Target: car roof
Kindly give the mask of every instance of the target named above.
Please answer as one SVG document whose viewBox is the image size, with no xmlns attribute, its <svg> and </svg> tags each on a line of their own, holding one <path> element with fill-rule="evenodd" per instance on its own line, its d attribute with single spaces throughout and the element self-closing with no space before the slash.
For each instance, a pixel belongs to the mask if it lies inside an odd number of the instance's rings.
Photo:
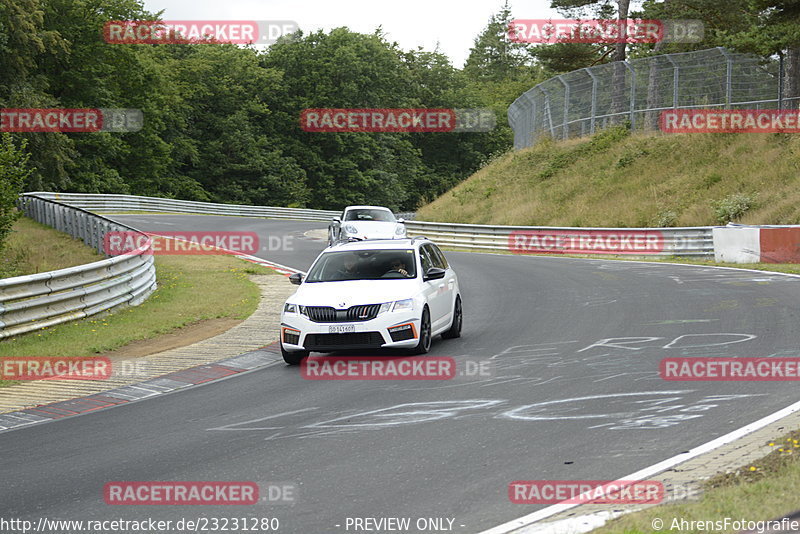
<svg viewBox="0 0 800 534">
<path fill-rule="evenodd" d="M 355 205 L 351 206 L 348 206 L 343 210 L 346 211 L 353 209 L 375 209 L 387 211 L 392 212 L 389 208 L 381 206 L 365 205 Z"/>
<path fill-rule="evenodd" d="M 389 250 L 416 248 L 422 244 L 430 241 L 424 237 L 414 237 L 416 238 L 392 239 L 372 239 L 337 243 L 326 249 L 322 252 L 368 250 L 382 249 Z"/>
</svg>

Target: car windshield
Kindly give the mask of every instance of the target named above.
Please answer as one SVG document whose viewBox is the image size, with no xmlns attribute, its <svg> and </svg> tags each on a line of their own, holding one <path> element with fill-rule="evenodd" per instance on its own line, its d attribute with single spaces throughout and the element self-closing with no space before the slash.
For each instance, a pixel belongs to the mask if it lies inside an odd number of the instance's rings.
<svg viewBox="0 0 800 534">
<path fill-rule="evenodd" d="M 395 222 L 396 220 L 391 211 L 378 209 L 351 209 L 346 212 L 344 221 L 366 221 L 389 222 Z"/>
<path fill-rule="evenodd" d="M 326 282 L 352 280 L 408 279 L 416 277 L 415 256 L 413 249 L 395 249 L 391 250 L 365 250 L 330 252 L 323 254 L 308 273 L 305 282 Z"/>
</svg>

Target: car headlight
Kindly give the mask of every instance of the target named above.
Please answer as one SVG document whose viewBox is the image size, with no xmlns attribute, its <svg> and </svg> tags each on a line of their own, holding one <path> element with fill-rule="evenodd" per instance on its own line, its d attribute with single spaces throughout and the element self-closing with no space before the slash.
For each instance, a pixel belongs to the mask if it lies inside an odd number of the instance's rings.
<svg viewBox="0 0 800 534">
<path fill-rule="evenodd" d="M 392 310 L 393 312 L 411 310 L 413 309 L 413 299 L 406 299 L 404 300 L 396 301 L 393 306 Z"/>
<path fill-rule="evenodd" d="M 398 224 L 395 230 L 395 235 L 397 235 L 402 236 L 406 234 L 406 229 L 404 225 L 400 224 L 399 226 Z"/>
<path fill-rule="evenodd" d="M 346 224 L 345 226 L 344 224 L 343 231 L 347 234 L 357 234 L 358 230 L 355 226 L 350 224 Z"/>
<path fill-rule="evenodd" d="M 406 299 L 398 301 L 382 303 L 378 311 L 378 315 L 391 311 L 393 312 L 400 311 L 413 310 L 413 299 Z"/>
<path fill-rule="evenodd" d="M 283 308 L 284 313 L 290 313 L 294 314 L 298 313 L 298 306 L 295 304 L 291 304 L 287 302 L 284 306 L 284 310 Z"/>
</svg>

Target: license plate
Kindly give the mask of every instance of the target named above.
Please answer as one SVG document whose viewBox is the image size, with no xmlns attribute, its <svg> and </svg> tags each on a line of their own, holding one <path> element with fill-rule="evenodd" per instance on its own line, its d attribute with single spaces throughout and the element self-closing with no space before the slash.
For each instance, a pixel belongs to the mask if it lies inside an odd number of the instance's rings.
<svg viewBox="0 0 800 534">
<path fill-rule="evenodd" d="M 355 333 L 355 325 L 329 325 L 329 333 Z"/>
</svg>

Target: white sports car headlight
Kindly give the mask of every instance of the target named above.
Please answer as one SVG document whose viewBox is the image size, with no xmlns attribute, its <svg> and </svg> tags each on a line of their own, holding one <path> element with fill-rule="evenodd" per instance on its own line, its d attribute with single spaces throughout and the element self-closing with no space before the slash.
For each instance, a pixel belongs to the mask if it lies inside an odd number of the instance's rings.
<svg viewBox="0 0 800 534">
<path fill-rule="evenodd" d="M 406 299 L 404 300 L 396 301 L 392 309 L 393 312 L 411 310 L 413 309 L 413 299 Z"/>
<path fill-rule="evenodd" d="M 387 312 L 391 311 L 393 312 L 411 310 L 413 309 L 413 299 L 406 299 L 398 301 L 382 303 L 378 311 L 378 315 Z"/>
<path fill-rule="evenodd" d="M 288 313 L 297 314 L 298 312 L 298 306 L 295 304 L 291 304 L 287 302 L 284 306 L 284 310 L 283 308 L 284 313 Z"/>
<path fill-rule="evenodd" d="M 358 230 L 355 226 L 350 224 L 343 225 L 343 229 L 344 233 L 349 234 L 357 234 Z"/>
<path fill-rule="evenodd" d="M 405 236 L 406 234 L 406 230 L 405 225 L 401 224 L 398 224 L 395 230 L 395 235 L 401 236 Z"/>
</svg>

